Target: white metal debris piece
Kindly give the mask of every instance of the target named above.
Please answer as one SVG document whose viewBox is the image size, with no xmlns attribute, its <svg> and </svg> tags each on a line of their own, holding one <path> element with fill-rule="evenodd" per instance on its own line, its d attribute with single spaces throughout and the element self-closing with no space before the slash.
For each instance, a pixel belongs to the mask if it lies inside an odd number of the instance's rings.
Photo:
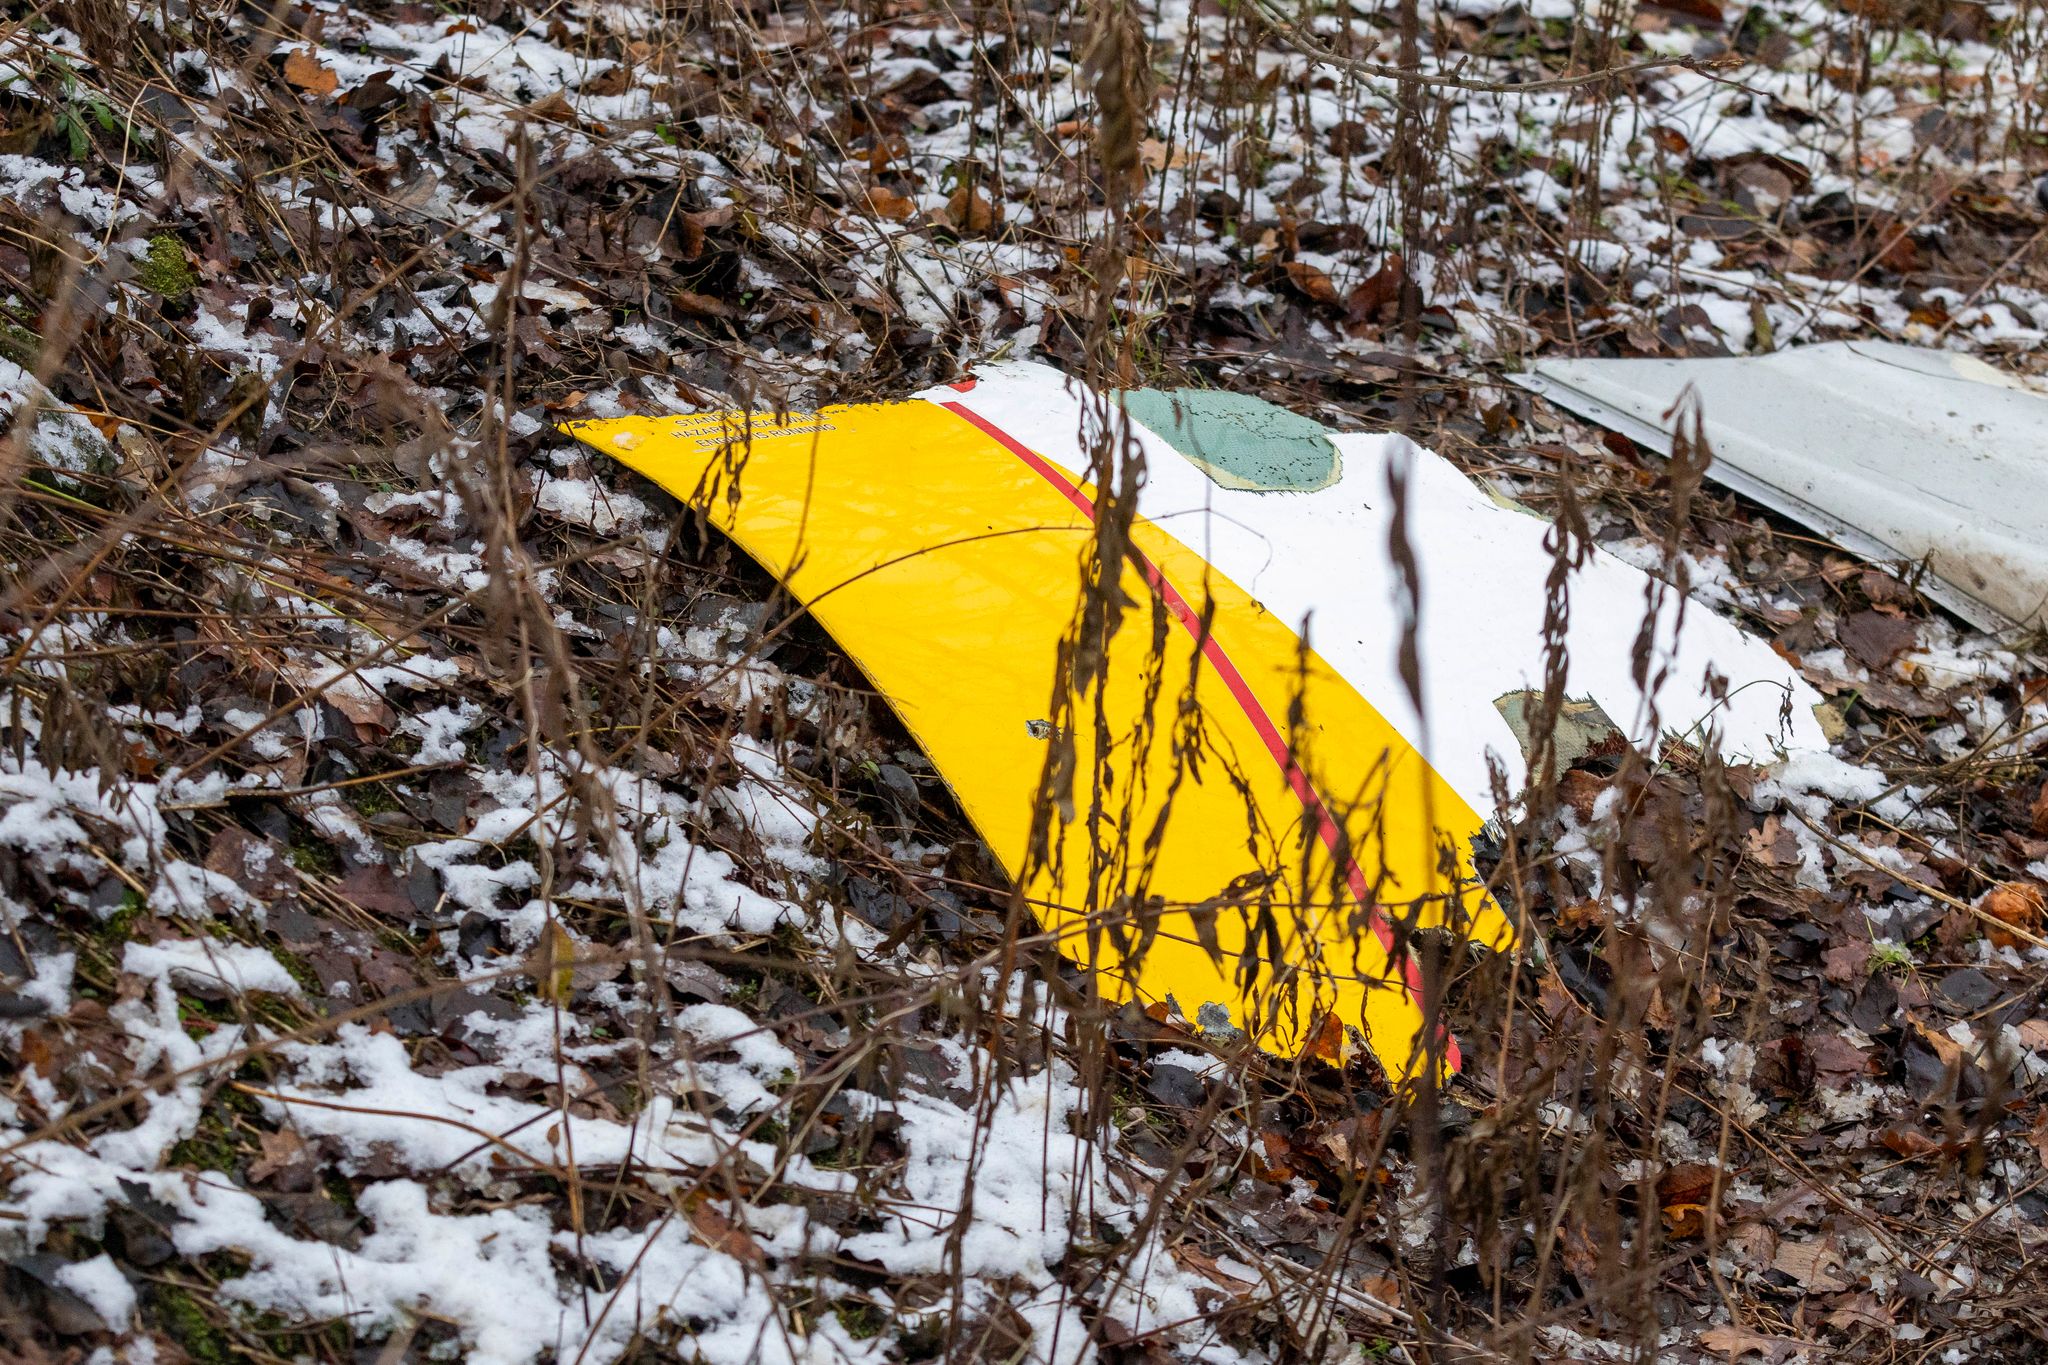
<svg viewBox="0 0 2048 1365">
<path fill-rule="evenodd" d="M 1669 454 L 1683 394 L 1694 391 L 1713 458 L 1707 476 L 1827 535 L 1839 545 L 1874 560 L 1927 564 L 1926 594 L 1984 630 L 2048 625 L 2048 395 L 1970 356 L 1886 342 L 1834 342 L 1755 357 L 1542 361 L 1515 381 L 1654 450 Z"/>
</svg>

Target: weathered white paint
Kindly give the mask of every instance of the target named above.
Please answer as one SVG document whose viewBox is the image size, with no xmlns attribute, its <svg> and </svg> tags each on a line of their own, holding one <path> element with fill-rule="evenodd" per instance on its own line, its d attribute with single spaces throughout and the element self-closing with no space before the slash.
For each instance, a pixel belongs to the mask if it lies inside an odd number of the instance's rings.
<svg viewBox="0 0 2048 1365">
<path fill-rule="evenodd" d="M 1680 400 L 1689 387 L 1696 395 L 1713 459 L 1708 477 L 1825 534 L 1848 550 L 1880 562 L 1927 563 L 1926 594 L 1984 630 L 2048 625 L 2048 396 L 1970 356 L 1885 342 L 1833 342 L 1754 357 L 1665 360 L 1545 360 L 1516 381 L 1562 406 L 1668 455 Z"/>
</svg>

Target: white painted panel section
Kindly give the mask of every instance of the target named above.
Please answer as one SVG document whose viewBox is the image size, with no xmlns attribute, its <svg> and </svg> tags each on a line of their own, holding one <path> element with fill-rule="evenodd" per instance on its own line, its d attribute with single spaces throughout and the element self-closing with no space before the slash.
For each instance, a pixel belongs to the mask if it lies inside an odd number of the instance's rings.
<svg viewBox="0 0 2048 1365">
<path fill-rule="evenodd" d="M 1499 505 L 1449 463 L 1397 435 L 1332 434 L 1343 461 L 1337 483 L 1311 493 L 1259 492 L 1220 488 L 1162 439 L 1137 426 L 1148 470 L 1138 509 L 1294 626 L 1307 621 L 1309 642 L 1422 751 L 1434 768 L 1478 810 L 1493 809 L 1488 755 L 1503 765 L 1513 791 L 1525 778 L 1521 748 L 1493 703 L 1503 694 L 1542 687 L 1544 595 L 1552 557 L 1543 544 L 1549 522 Z M 1656 729 L 1667 734 L 1714 728 L 1729 755 L 1767 762 L 1781 750 L 1827 747 L 1811 708 L 1821 700 L 1768 645 L 1698 603 L 1686 603 L 1673 650 L 1679 603 L 1666 591 L 1656 640 L 1669 676 L 1655 696 Z M 1650 714 L 1630 673 L 1634 643 L 1647 606 L 1648 576 L 1607 553 L 1598 551 L 1570 583 L 1568 696 L 1589 696 L 1640 745 L 1653 739 Z M 1048 366 L 1009 364 L 981 369 L 971 392 L 934 388 L 920 398 L 964 405 L 1078 478 L 1087 468 L 1084 426 L 1100 421 L 1079 387 Z M 1404 465 L 1409 472 L 1408 527 L 1422 582 L 1421 647 L 1424 706 L 1418 715 L 1399 676 L 1396 577 L 1389 550 L 1393 503 L 1388 473 Z M 1733 697 L 1717 707 L 1704 684 L 1710 670 L 1727 679 Z M 1789 730 L 1779 724 L 1786 697 L 1792 698 Z M 1200 585 L 1179 584 L 1194 600 Z"/>
</svg>

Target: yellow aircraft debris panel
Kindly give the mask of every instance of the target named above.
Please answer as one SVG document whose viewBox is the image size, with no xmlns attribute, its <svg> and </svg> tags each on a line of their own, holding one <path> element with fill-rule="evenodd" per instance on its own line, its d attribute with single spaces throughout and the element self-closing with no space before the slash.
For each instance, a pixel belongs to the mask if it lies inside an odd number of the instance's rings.
<svg viewBox="0 0 2048 1365">
<path fill-rule="evenodd" d="M 1130 606 L 1106 647 L 1099 683 L 1055 706 L 1054 682 L 1080 616 L 1082 571 L 1097 515 L 1084 427 L 1104 410 L 1052 370 L 1013 364 L 902 403 L 852 405 L 799 415 L 721 413 L 579 422 L 566 429 L 692 504 L 786 584 L 895 708 L 1067 957 L 1095 971 L 1105 996 L 1171 1004 L 1209 1029 L 1228 1022 L 1281 1054 L 1306 1048 L 1331 1019 L 1361 1031 L 1391 1079 L 1406 1079 L 1425 1052 L 1418 962 L 1402 945 L 1411 927 L 1444 927 L 1497 949 L 1513 942 L 1512 928 L 1477 884 L 1467 850 L 1482 824 L 1487 740 L 1515 744 L 1506 721 L 1488 704 L 1481 734 L 1455 716 L 1438 722 L 1465 782 L 1447 781 L 1408 738 L 1426 732 L 1415 715 L 1389 720 L 1398 616 L 1363 566 L 1387 552 L 1344 520 L 1374 462 L 1305 419 L 1242 398 L 1214 404 L 1133 393 L 1127 403 L 1149 464 L 1121 587 Z M 1301 583 L 1319 582 L 1315 638 L 1330 617 L 1345 660 L 1334 663 L 1298 632 Z M 1314 512 L 1337 520 L 1294 545 L 1253 523 Z M 1072 750 L 1068 790 L 1046 792 L 1049 754 Z M 1540 676 L 1540 572 L 1527 663 Z M 1514 535 L 1541 537 L 1541 522 L 1502 512 Z M 1280 573 L 1290 549 L 1335 559 Z M 1040 857 L 1030 856 L 1039 811 L 1050 811 Z M 1458 1065 L 1456 1041 L 1440 1038 L 1445 1066 Z M 1286 605 L 1253 595 L 1267 580 Z M 1626 580 L 1639 616 L 1641 576 Z"/>
</svg>

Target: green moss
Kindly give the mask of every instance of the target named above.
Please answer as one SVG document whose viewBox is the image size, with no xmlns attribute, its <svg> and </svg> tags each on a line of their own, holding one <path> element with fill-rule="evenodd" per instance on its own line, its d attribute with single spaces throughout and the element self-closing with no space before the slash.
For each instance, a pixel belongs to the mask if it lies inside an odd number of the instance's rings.
<svg viewBox="0 0 2048 1365">
<path fill-rule="evenodd" d="M 383 813 L 403 810 L 402 805 L 387 789 L 384 783 L 368 782 L 344 789 L 345 798 L 356 811 L 366 817 Z"/>
<path fill-rule="evenodd" d="M 354 1188 L 347 1179 L 337 1174 L 328 1174 L 322 1181 L 322 1187 L 329 1200 L 346 1213 L 355 1214 L 357 1210 Z"/>
<path fill-rule="evenodd" d="M 101 922 L 96 936 L 104 943 L 115 944 L 126 943 L 132 935 L 135 923 L 145 912 L 146 907 L 143 896 L 132 888 L 125 890 L 118 908 Z"/>
<path fill-rule="evenodd" d="M 886 1316 L 874 1304 L 858 1301 L 842 1301 L 834 1310 L 843 1329 L 855 1340 L 868 1340 L 880 1335 L 887 1322 Z"/>
<path fill-rule="evenodd" d="M 230 1365 L 235 1359 L 228 1336 L 209 1318 L 203 1305 L 192 1293 L 180 1286 L 158 1285 L 152 1291 L 155 1314 L 163 1331 L 177 1342 L 196 1365 Z"/>
<path fill-rule="evenodd" d="M 192 1135 L 173 1146 L 169 1154 L 171 1165 L 232 1173 L 247 1154 L 244 1141 L 238 1135 L 235 1125 L 237 1116 L 254 1117 L 261 1113 L 255 1099 L 231 1088 L 224 1087 L 215 1093 L 211 1105 L 199 1120 Z M 181 1011 L 189 1014 L 194 1003 L 189 997 L 180 997 Z"/>
<path fill-rule="evenodd" d="M 42 339 L 33 331 L 10 322 L 0 321 L 0 357 L 33 371 L 40 355 Z"/>
<path fill-rule="evenodd" d="M 177 1167 L 209 1170 L 225 1174 L 234 1172 L 240 1155 L 239 1148 L 228 1129 L 217 1119 L 209 1115 L 201 1120 L 193 1135 L 174 1145 L 169 1152 L 170 1164 Z"/>
<path fill-rule="evenodd" d="M 326 987 L 319 976 L 299 955 L 272 947 L 272 956 L 315 1001 L 326 997 Z"/>
<path fill-rule="evenodd" d="M 191 293 L 196 283 L 196 278 L 186 260 L 183 247 L 175 236 L 167 233 L 158 233 L 149 239 L 147 253 L 138 268 L 138 280 L 148 291 L 168 299 L 179 299 Z"/>
<path fill-rule="evenodd" d="M 344 1318 L 317 1325 L 303 1325 L 284 1315 L 273 1311 L 252 1315 L 238 1314 L 238 1326 L 248 1336 L 258 1338 L 272 1353 L 301 1361 L 344 1358 L 350 1354 L 353 1342 L 348 1321 Z"/>
<path fill-rule="evenodd" d="M 134 936 L 135 925 L 147 912 L 143 898 L 131 888 L 124 892 L 121 902 L 109 915 L 80 927 L 75 941 L 80 953 L 81 966 L 93 968 L 111 978 L 118 973 L 125 946 Z"/>
<path fill-rule="evenodd" d="M 821 1169 L 844 1171 L 856 1171 L 864 1166 L 864 1153 L 857 1151 L 851 1143 L 843 1142 L 838 1146 L 810 1154 L 809 1159 L 812 1165 Z"/>
<path fill-rule="evenodd" d="M 282 1033 L 289 1033 L 308 1023 L 309 1017 L 299 1005 L 289 996 L 264 992 L 246 996 L 243 1007 L 251 1018 Z"/>
<path fill-rule="evenodd" d="M 334 875 L 340 872 L 340 860 L 334 849 L 322 842 L 308 841 L 294 841 L 289 850 L 290 859 L 297 869 L 308 874 L 321 875 Z"/>
</svg>

